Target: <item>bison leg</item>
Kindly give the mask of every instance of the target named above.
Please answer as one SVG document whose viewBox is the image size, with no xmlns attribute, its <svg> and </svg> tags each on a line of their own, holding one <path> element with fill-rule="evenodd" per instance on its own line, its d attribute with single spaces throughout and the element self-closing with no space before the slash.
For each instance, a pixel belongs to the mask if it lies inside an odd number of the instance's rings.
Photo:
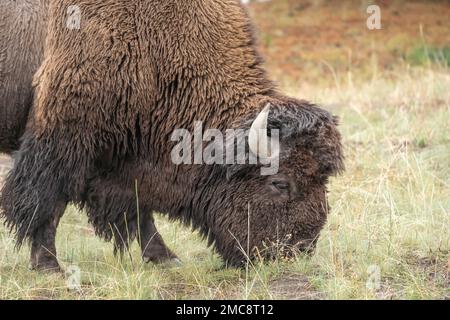
<svg viewBox="0 0 450 320">
<path fill-rule="evenodd" d="M 84 181 L 86 166 L 81 165 L 82 159 L 76 157 L 83 157 L 83 152 L 75 148 L 68 152 L 68 148 L 73 146 L 73 138 L 69 141 L 61 139 L 62 136 L 48 138 L 39 136 L 29 129 L 25 134 L 13 168 L 9 174 L 1 191 L 0 200 L 0 211 L 6 224 L 16 235 L 16 248 L 20 248 L 24 241 L 30 241 L 32 248 L 31 267 L 40 270 L 46 269 L 55 270 L 60 269 L 56 259 L 55 241 L 56 229 L 60 218 L 63 214 L 66 202 L 79 199 Z"/>
<path fill-rule="evenodd" d="M 64 213 L 66 206 L 66 202 L 60 201 L 56 207 L 53 217 L 48 220 L 39 228 L 35 232 L 31 239 L 31 249 L 30 268 L 34 270 L 52 272 L 57 272 L 61 271 L 57 258 L 55 242 L 56 232 L 60 219 Z"/>
<path fill-rule="evenodd" d="M 139 240 L 142 251 L 142 257 L 145 262 L 162 263 L 169 261 L 173 261 L 177 263 L 182 263 L 177 257 L 165 244 L 162 237 L 157 230 L 155 225 L 153 216 L 152 214 L 148 214 L 141 219 L 140 224 L 138 242 Z"/>
</svg>

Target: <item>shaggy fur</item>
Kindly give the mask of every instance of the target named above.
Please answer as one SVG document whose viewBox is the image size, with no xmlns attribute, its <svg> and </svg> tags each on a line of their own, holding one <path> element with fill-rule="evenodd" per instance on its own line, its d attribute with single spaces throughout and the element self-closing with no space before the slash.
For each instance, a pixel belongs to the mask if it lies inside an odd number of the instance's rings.
<svg viewBox="0 0 450 320">
<path fill-rule="evenodd" d="M 66 203 L 73 202 L 86 209 L 91 222 L 100 236 L 115 240 L 116 248 L 121 252 L 136 236 L 145 250 L 150 242 L 148 229 L 157 235 L 157 248 L 151 246 L 147 256 L 152 261 L 174 256 L 164 245 L 153 224 L 151 212 L 158 211 L 199 229 L 229 264 L 240 265 L 246 259 L 243 253 L 269 255 L 270 243 L 277 242 L 305 250 L 313 247 L 327 216 L 326 185 L 328 177 L 343 169 L 340 139 L 335 119 L 326 112 L 304 101 L 298 101 L 279 94 L 266 76 L 256 48 L 250 21 L 238 0 L 77 0 L 82 12 L 81 30 L 65 29 L 66 10 L 72 0 L 51 0 L 48 41 L 44 62 L 37 75 L 37 92 L 32 112 L 15 165 L 3 188 L 1 203 L 7 225 L 16 231 L 18 246 L 27 239 L 55 255 L 54 242 L 42 236 L 43 230 L 53 234 Z M 247 128 L 268 102 L 272 107 L 268 127 L 281 129 L 282 154 L 279 174 L 269 177 L 261 176 L 258 165 L 237 166 L 203 165 L 176 166 L 171 161 L 170 154 L 175 143 L 169 141 L 174 129 L 185 128 L 192 131 L 195 121 L 203 121 L 205 129 Z M 47 256 L 42 264 L 57 265 L 56 259 Z"/>
<path fill-rule="evenodd" d="M 47 21 L 47 0 L 1 0 L 0 5 L 0 130 L 0 153 L 10 153 L 19 148 L 19 140 L 25 129 L 26 122 L 33 96 L 32 81 L 33 76 L 43 59 L 43 54 Z"/>
</svg>

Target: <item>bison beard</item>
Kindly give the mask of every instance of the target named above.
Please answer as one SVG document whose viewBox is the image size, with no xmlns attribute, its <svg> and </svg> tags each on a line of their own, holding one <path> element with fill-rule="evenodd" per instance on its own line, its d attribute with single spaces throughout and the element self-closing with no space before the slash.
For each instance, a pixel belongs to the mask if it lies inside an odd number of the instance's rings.
<svg viewBox="0 0 450 320">
<path fill-rule="evenodd" d="M 69 0 L 51 0 L 49 8 L 49 30 L 44 61 L 36 76 L 36 93 L 33 107 L 15 165 L 3 188 L 0 202 L 6 223 L 16 234 L 19 248 L 25 239 L 31 241 L 31 266 L 40 269 L 58 269 L 55 245 L 56 228 L 68 202 L 72 202 L 85 209 L 98 235 L 115 242 L 115 250 L 121 252 L 136 238 L 140 243 L 144 260 L 158 263 L 176 257 L 165 245 L 153 222 L 152 211 L 160 212 L 191 225 L 202 233 L 229 264 L 241 265 L 249 253 L 251 258 L 271 255 L 270 244 L 276 242 L 294 249 L 309 250 L 313 248 L 327 215 L 326 188 L 328 177 L 343 169 L 340 138 L 335 117 L 311 104 L 282 96 L 267 78 L 256 50 L 249 19 L 239 2 L 230 0 L 142 1 L 91 0 L 83 2 L 81 30 L 65 29 L 66 10 L 73 2 Z M 202 165 L 176 166 L 171 161 L 171 133 L 178 128 L 191 129 L 195 121 L 202 121 L 205 129 L 249 128 L 268 103 L 271 109 L 267 129 L 280 129 L 281 136 L 280 172 L 272 177 L 261 176 L 258 165 Z"/>
</svg>

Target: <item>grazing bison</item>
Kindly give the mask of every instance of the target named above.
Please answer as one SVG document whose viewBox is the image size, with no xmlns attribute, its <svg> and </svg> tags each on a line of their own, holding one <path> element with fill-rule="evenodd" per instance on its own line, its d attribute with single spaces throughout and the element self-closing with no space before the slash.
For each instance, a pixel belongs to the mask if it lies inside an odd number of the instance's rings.
<svg viewBox="0 0 450 320">
<path fill-rule="evenodd" d="M 26 122 L 33 99 L 32 80 L 34 74 L 43 60 L 43 54 L 47 22 L 47 1 L 35 0 L 7 0 L 0 3 L 0 90 L 0 153 L 10 153 L 19 148 L 19 140 L 25 129 Z"/>
<path fill-rule="evenodd" d="M 122 252 L 135 237 L 139 241 L 145 261 L 161 262 L 177 257 L 165 245 L 154 224 L 152 212 L 159 212 L 197 228 L 228 264 L 241 265 L 247 258 L 272 257 L 271 244 L 275 243 L 291 249 L 312 250 L 326 219 L 328 210 L 326 185 L 329 177 L 343 169 L 340 138 L 335 117 L 311 104 L 283 96 L 267 78 L 256 48 L 251 23 L 244 9 L 237 0 L 88 0 L 80 2 L 81 29 L 66 28 L 67 10 L 74 0 L 50 0 L 48 35 L 44 61 L 36 76 L 36 96 L 14 167 L 7 179 L 0 198 L 6 224 L 16 233 L 18 247 L 27 239 L 31 244 L 31 265 L 38 269 L 59 269 L 55 246 L 56 228 L 68 202 L 72 202 L 85 209 L 98 235 L 114 242 L 116 251 Z M 193 132 L 195 121 L 201 121 L 204 129 L 252 129 L 264 132 L 266 141 L 279 129 L 279 172 L 269 176 L 261 175 L 262 160 L 255 164 L 175 164 L 171 155 L 175 142 L 171 139 L 175 129 L 184 128 Z M 274 155 L 258 145 L 251 134 L 246 140 L 245 157 L 269 158 Z"/>
</svg>

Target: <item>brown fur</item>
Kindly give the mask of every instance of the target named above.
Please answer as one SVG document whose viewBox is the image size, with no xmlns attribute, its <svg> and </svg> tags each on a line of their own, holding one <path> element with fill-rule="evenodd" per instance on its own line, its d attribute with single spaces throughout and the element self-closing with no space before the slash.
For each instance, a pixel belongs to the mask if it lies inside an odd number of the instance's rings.
<svg viewBox="0 0 450 320">
<path fill-rule="evenodd" d="M 107 239 L 114 239 L 118 250 L 123 250 L 134 237 L 140 238 L 139 228 L 142 218 L 152 222 L 151 211 L 157 211 L 184 222 L 200 230 L 226 261 L 237 265 L 243 263 L 247 242 L 264 254 L 269 253 L 263 245 L 278 241 L 304 250 L 312 248 L 327 216 L 326 185 L 328 177 L 343 169 L 339 134 L 336 128 L 336 120 L 326 112 L 306 102 L 288 98 L 278 93 L 266 76 L 255 45 L 250 20 L 237 0 L 77 0 L 82 12 L 81 30 L 65 29 L 66 10 L 72 0 L 51 0 L 50 5 L 50 29 L 44 62 L 36 77 L 37 92 L 33 110 L 15 166 L 4 187 L 1 202 L 7 224 L 16 231 L 19 246 L 25 239 L 52 244 L 38 235 L 63 211 L 57 208 L 61 203 L 74 202 L 85 208 L 98 234 Z M 257 166 L 206 166 L 176 166 L 171 162 L 170 153 L 175 144 L 169 140 L 174 128 L 192 129 L 194 121 L 203 121 L 205 128 L 247 128 L 268 102 L 273 105 L 268 127 L 281 130 L 282 153 L 280 173 L 271 177 L 261 176 Z M 275 188 L 275 178 L 289 184 L 289 191 L 280 191 Z M 250 234 L 248 239 L 248 208 L 250 208 Z"/>
<path fill-rule="evenodd" d="M 0 21 L 0 153 L 10 153 L 19 148 L 19 140 L 24 131 L 27 118 L 33 99 L 32 80 L 34 74 L 42 61 L 45 40 L 47 20 L 47 5 L 45 0 L 1 0 L 0 5 L 1 16 Z"/>
</svg>

